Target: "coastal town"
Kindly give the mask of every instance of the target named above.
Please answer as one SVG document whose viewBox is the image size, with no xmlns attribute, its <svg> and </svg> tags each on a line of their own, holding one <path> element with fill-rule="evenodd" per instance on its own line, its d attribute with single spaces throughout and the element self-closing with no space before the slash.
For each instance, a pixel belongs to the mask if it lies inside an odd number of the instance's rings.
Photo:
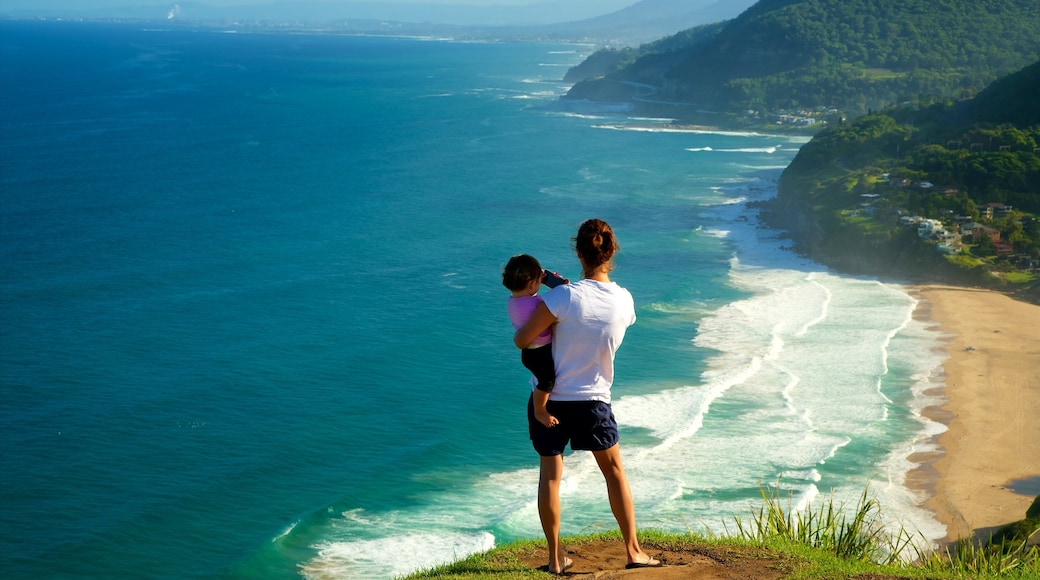
<svg viewBox="0 0 1040 580">
<path fill-rule="evenodd" d="M 891 199 L 905 196 L 886 196 L 884 188 L 876 188 L 874 193 L 860 193 L 858 206 L 840 211 L 844 219 L 866 218 L 889 223 L 896 223 L 902 228 L 916 229 L 917 237 L 921 242 L 934 245 L 936 250 L 943 254 L 973 259 L 979 264 L 987 260 L 991 266 L 1007 266 L 996 270 L 1012 268 L 1017 271 L 1035 274 L 1040 273 L 1040 259 L 1025 252 L 1016 252 L 1015 245 L 998 225 L 1011 228 L 1016 233 L 1036 228 L 1040 224 L 1035 216 L 1016 210 L 1013 206 L 1002 202 L 988 202 L 976 205 L 971 213 L 958 213 L 950 209 L 942 210 L 940 215 L 924 216 L 908 212 Z M 932 193 L 949 198 L 960 195 L 960 191 L 954 187 L 935 184 L 929 181 L 914 181 L 908 178 L 893 178 L 888 172 L 877 177 L 877 183 L 888 187 L 890 191 L 911 190 Z"/>
</svg>

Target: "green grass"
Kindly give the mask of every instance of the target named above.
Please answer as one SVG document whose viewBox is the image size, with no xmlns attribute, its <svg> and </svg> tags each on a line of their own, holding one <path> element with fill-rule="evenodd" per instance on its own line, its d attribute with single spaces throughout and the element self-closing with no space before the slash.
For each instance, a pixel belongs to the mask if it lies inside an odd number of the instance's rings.
<svg viewBox="0 0 1040 580">
<path fill-rule="evenodd" d="M 762 542 L 775 538 L 824 550 L 844 559 L 889 564 L 896 563 L 907 548 L 912 547 L 913 537 L 901 528 L 893 536 L 881 524 L 881 506 L 876 500 L 868 497 L 869 489 L 865 489 L 856 508 L 849 517 L 843 507 L 835 504 L 833 497 L 814 510 L 811 506 L 800 512 L 791 511 L 789 504 L 785 507 L 777 489 L 770 492 L 763 491 L 763 506 L 753 513 L 749 519 L 737 518 L 736 523 L 739 536 L 754 542 Z"/>
<path fill-rule="evenodd" d="M 784 570 L 784 577 L 793 580 L 839 579 L 860 576 L 881 579 L 927 578 L 931 579 L 1034 580 L 1040 577 L 1040 548 L 1024 540 L 983 546 L 965 540 L 935 553 L 927 548 L 927 541 L 902 528 L 892 531 L 882 526 L 881 505 L 865 490 L 856 506 L 837 505 L 833 497 L 817 507 L 794 512 L 775 487 L 770 490 L 763 489 L 761 507 L 751 510 L 746 518 L 735 518 L 735 533 L 722 536 L 706 536 L 690 533 L 640 532 L 640 541 L 646 551 L 661 550 L 696 553 L 707 550 L 742 557 L 758 557 L 769 553 L 772 569 Z M 545 541 L 525 540 L 514 542 L 441 566 L 409 575 L 407 579 L 544 579 L 554 576 L 527 566 L 522 558 L 545 550 Z M 564 544 L 572 547 L 604 540 L 621 541 L 617 531 L 603 534 L 562 538 Z M 1040 537 L 1039 528 L 1031 532 L 1034 541 Z"/>
<path fill-rule="evenodd" d="M 1008 282 L 1014 284 L 1027 284 L 1036 281 L 1038 275 L 1028 272 L 1008 272 L 1002 276 Z"/>
<path fill-rule="evenodd" d="M 947 260 L 963 268 L 969 269 L 977 267 L 985 264 L 985 262 L 976 257 L 969 254 L 959 253 L 956 254 L 948 255 Z"/>
<path fill-rule="evenodd" d="M 888 225 L 873 217 L 865 215 L 855 216 L 847 215 L 842 218 L 845 223 L 850 226 L 855 227 L 862 231 L 864 236 L 877 236 L 891 233 L 897 229 Z"/>
<path fill-rule="evenodd" d="M 893 71 L 888 69 L 878 68 L 866 68 L 862 71 L 864 77 L 873 80 L 891 80 L 906 77 L 909 73 Z"/>
</svg>

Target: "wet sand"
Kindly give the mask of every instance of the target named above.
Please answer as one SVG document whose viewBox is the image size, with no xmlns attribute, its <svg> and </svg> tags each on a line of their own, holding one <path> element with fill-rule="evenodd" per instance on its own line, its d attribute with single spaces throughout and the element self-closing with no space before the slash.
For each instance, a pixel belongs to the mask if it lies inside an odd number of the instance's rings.
<svg viewBox="0 0 1040 580">
<path fill-rule="evenodd" d="M 941 286 L 917 286 L 914 292 L 922 299 L 918 314 L 938 324 L 941 331 L 951 335 L 947 347 L 949 358 L 944 364 L 945 383 L 942 407 L 928 409 L 925 415 L 948 426 L 948 430 L 937 437 L 940 452 L 911 459 L 924 462 L 911 473 L 910 483 L 930 492 L 925 504 L 947 528 L 947 541 L 976 535 L 986 539 L 996 528 L 1021 519 L 1040 490 L 1040 306 L 1014 300 L 995 291 Z"/>
</svg>

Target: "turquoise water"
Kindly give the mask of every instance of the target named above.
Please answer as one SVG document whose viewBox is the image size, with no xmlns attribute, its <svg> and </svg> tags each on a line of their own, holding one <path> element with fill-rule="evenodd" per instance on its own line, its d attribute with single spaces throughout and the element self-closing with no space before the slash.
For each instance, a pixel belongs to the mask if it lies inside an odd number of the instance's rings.
<svg viewBox="0 0 1040 580">
<path fill-rule="evenodd" d="M 0 396 L 2 401 L 0 570 L 8 577 L 236 577 L 383 578 L 446 561 L 514 538 L 541 536 L 534 508 L 535 458 L 526 438 L 527 377 L 512 343 L 499 270 L 510 255 L 526 251 L 567 276 L 579 274 L 568 241 L 583 218 L 600 217 L 614 225 L 622 246 L 614 276 L 636 299 L 638 320 L 618 355 L 615 406 L 641 527 L 722 531 L 724 521 L 744 513 L 777 477 L 801 504 L 826 496 L 856 499 L 869 481 L 893 522 L 910 523 L 934 539 L 943 531 L 902 484 L 910 453 L 924 449 L 939 427 L 918 417 L 938 376 L 937 332 L 911 317 L 916 302 L 897 284 L 840 276 L 787 252 L 775 232 L 760 227 L 744 202 L 771 197 L 777 177 L 805 140 L 772 135 L 661 130 L 659 121 L 558 106 L 563 74 L 590 51 L 589 46 L 455 42 L 423 39 L 241 34 L 63 23 L 0 22 Z M 588 455 L 569 455 L 563 494 L 565 534 L 614 528 L 600 478 Z"/>
</svg>

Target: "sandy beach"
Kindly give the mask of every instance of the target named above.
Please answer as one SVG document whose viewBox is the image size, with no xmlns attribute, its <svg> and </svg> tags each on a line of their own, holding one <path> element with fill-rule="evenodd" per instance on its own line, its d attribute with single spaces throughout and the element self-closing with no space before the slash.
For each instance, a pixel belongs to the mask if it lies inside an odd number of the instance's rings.
<svg viewBox="0 0 1040 580">
<path fill-rule="evenodd" d="M 911 476 L 911 483 L 928 490 L 930 497 L 925 504 L 947 527 L 947 541 L 977 535 L 985 539 L 998 526 L 1022 519 L 1040 488 L 1040 306 L 1014 300 L 997 292 L 976 289 L 940 286 L 919 286 L 915 289 L 922 301 L 917 314 L 936 323 L 951 339 L 947 346 L 949 358 L 944 364 L 944 405 L 926 411 L 927 417 L 944 423 L 949 429 L 938 437 L 939 452 L 911 459 L 924 462 Z"/>
</svg>

